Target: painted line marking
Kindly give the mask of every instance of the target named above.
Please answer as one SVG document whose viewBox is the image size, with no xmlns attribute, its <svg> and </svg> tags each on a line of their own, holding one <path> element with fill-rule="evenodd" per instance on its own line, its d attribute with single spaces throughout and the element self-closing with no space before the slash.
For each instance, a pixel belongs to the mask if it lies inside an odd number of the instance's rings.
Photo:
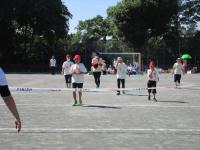
<svg viewBox="0 0 200 150">
<path fill-rule="evenodd" d="M 136 128 L 130 128 L 126 129 L 122 128 L 101 128 L 97 129 L 93 128 L 22 128 L 21 132 L 24 133 L 130 133 L 145 134 L 143 133 L 150 134 L 161 133 L 178 134 L 194 134 L 199 135 L 200 133 L 200 129 L 172 129 L 162 128 L 154 129 L 146 128 L 148 129 Z M 16 133 L 16 129 L 12 128 L 0 128 L 0 133 Z"/>
<path fill-rule="evenodd" d="M 82 107 L 93 107 L 91 106 L 96 107 L 94 106 L 99 107 L 97 106 L 101 107 L 99 106 L 104 107 L 148 107 L 163 108 L 200 108 L 200 106 L 194 105 L 196 106 L 192 105 L 186 105 L 182 106 L 178 105 L 180 106 L 170 105 L 113 105 L 97 104 L 85 104 L 81 106 L 79 106 L 79 108 Z M 17 106 L 32 107 L 71 107 L 75 108 L 71 105 L 59 104 L 17 104 Z M 0 104 L 0 106 L 5 106 L 5 104 Z"/>
</svg>

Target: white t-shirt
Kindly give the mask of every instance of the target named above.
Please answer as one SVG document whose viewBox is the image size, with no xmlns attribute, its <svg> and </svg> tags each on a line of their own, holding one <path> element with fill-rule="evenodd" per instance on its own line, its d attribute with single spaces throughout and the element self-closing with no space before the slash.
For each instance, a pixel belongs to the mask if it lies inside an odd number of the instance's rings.
<svg viewBox="0 0 200 150">
<path fill-rule="evenodd" d="M 175 63 L 173 67 L 174 71 L 174 74 L 180 74 L 181 76 L 183 65 L 180 63 Z"/>
<path fill-rule="evenodd" d="M 74 63 L 71 61 L 65 61 L 62 66 L 62 67 L 64 71 L 64 75 L 69 75 L 71 73 L 69 72 L 71 67 Z"/>
<path fill-rule="evenodd" d="M 70 73 L 73 73 L 75 71 L 83 73 L 86 73 L 87 71 L 84 65 L 85 64 L 80 63 L 78 64 L 73 64 L 70 69 Z M 72 74 L 72 83 L 83 83 L 84 81 L 84 74 Z"/>
<path fill-rule="evenodd" d="M 97 58 L 93 58 L 92 60 L 92 64 L 93 66 L 91 68 L 92 72 L 101 72 L 102 71 L 102 67 L 103 63 L 101 59 L 98 60 Z M 94 67 L 94 65 L 97 65 L 97 67 Z"/>
<path fill-rule="evenodd" d="M 116 66 L 117 71 L 116 76 L 117 74 L 117 79 L 125 79 L 126 77 L 127 70 L 128 68 L 126 64 L 125 63 L 121 63 Z"/>
<path fill-rule="evenodd" d="M 50 67 L 56 67 L 56 59 L 50 59 Z"/>
<path fill-rule="evenodd" d="M 155 81 L 159 81 L 159 78 L 157 69 L 154 69 L 153 73 L 152 74 L 152 78 L 149 77 L 150 73 L 151 73 L 151 69 L 149 69 L 148 68 L 147 73 L 148 80 Z"/>
<path fill-rule="evenodd" d="M 6 79 L 6 77 L 4 72 L 0 67 L 0 86 L 8 85 L 8 83 Z"/>
</svg>

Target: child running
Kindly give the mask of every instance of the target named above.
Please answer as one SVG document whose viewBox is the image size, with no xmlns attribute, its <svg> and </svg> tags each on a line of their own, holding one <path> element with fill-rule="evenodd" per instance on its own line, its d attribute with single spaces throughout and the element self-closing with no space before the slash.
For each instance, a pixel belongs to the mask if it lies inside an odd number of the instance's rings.
<svg viewBox="0 0 200 150">
<path fill-rule="evenodd" d="M 147 81 L 148 93 L 148 100 L 151 100 L 151 92 L 153 95 L 153 99 L 156 103 L 157 102 L 156 95 L 157 91 L 156 90 L 156 85 L 159 80 L 159 78 L 157 70 L 155 69 L 155 65 L 154 61 L 151 61 L 149 65 L 149 68 L 147 72 L 148 82 Z"/>
<path fill-rule="evenodd" d="M 71 60 L 70 62 L 70 55 L 68 54 L 66 54 L 66 61 L 63 63 L 62 68 L 62 75 L 63 73 L 65 78 L 66 84 L 66 86 L 67 88 L 71 88 L 71 78 L 72 76 L 69 71 L 70 71 L 71 66 L 74 64 Z"/>
<path fill-rule="evenodd" d="M 121 84 L 122 84 L 122 88 L 125 88 L 125 80 L 128 66 L 127 68 L 127 66 L 123 61 L 123 60 L 120 56 L 119 58 L 118 56 L 117 61 L 115 65 L 115 67 L 117 71 L 116 76 L 117 74 L 117 86 L 119 89 Z M 117 91 L 117 95 L 120 95 L 120 91 Z M 122 93 L 125 94 L 124 90 Z"/>
<path fill-rule="evenodd" d="M 84 64 L 79 62 L 81 61 L 81 59 L 80 54 L 79 56 L 78 54 L 74 56 L 74 60 L 75 64 L 72 65 L 70 69 L 70 73 L 72 74 L 72 88 L 74 88 L 73 94 L 74 102 L 73 106 L 78 106 L 82 105 L 82 91 L 84 79 L 84 74 L 88 73 L 87 72 L 87 71 Z M 76 93 L 78 90 L 79 103 L 77 102 L 77 98 Z"/>
</svg>

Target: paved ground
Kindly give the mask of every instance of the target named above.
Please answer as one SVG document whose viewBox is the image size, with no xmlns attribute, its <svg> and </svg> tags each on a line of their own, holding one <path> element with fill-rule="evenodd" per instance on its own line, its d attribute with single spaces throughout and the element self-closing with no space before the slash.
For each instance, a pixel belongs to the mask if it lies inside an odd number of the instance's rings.
<svg viewBox="0 0 200 150">
<path fill-rule="evenodd" d="M 12 117 L 1 100 L 0 102 L 0 150 L 95 150 L 185 150 L 200 150 L 200 144 L 200 74 L 184 76 L 182 82 L 184 88 L 180 89 L 173 88 L 172 75 L 160 75 L 160 82 L 157 86 L 169 88 L 158 88 L 158 102 L 148 101 L 145 90 L 128 92 L 124 95 L 117 96 L 115 92 L 91 93 L 84 93 L 83 98 L 84 106 L 80 107 L 72 107 L 72 92 L 57 92 L 21 93 L 13 92 L 23 123 L 22 133 L 18 134 L 13 130 L 13 122 Z M 42 87 L 65 87 L 63 77 L 60 75 L 53 76 L 40 74 L 9 74 L 7 77 L 11 86 Z M 127 87 L 146 87 L 146 78 L 142 75 L 127 77 Z M 101 88 L 116 87 L 116 80 L 115 76 L 103 76 Z M 95 87 L 92 76 L 86 75 L 84 87 L 90 88 Z"/>
</svg>

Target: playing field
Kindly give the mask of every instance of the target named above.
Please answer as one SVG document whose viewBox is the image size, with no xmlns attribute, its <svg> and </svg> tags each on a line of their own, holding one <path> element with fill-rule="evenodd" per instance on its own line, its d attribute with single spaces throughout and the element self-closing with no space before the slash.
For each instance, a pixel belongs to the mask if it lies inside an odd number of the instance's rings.
<svg viewBox="0 0 200 150">
<path fill-rule="evenodd" d="M 72 92 L 64 91 L 57 91 L 47 92 L 43 91 L 33 92 L 12 92 L 16 102 L 23 123 L 20 135 L 14 129 L 14 124 L 12 116 L 5 106 L 2 100 L 0 100 L 0 150 L 200 150 L 200 74 L 186 75 L 182 78 L 183 89 L 175 89 L 172 75 L 168 74 L 162 74 L 158 86 L 157 102 L 147 100 L 147 90 L 137 90 L 126 92 L 126 94 L 117 96 L 115 92 L 111 91 L 105 92 L 89 92 L 83 93 L 83 101 L 84 105 L 73 107 L 73 103 Z M 10 87 L 61 88 L 65 87 L 64 79 L 62 75 L 33 74 L 7 74 Z M 146 87 L 146 75 L 137 75 L 135 76 L 127 77 L 126 86 L 128 88 Z M 111 75 L 107 75 L 101 77 L 101 88 L 112 88 L 116 87 L 116 77 Z M 84 88 L 95 88 L 93 76 L 89 75 L 85 75 L 85 79 Z"/>
</svg>

